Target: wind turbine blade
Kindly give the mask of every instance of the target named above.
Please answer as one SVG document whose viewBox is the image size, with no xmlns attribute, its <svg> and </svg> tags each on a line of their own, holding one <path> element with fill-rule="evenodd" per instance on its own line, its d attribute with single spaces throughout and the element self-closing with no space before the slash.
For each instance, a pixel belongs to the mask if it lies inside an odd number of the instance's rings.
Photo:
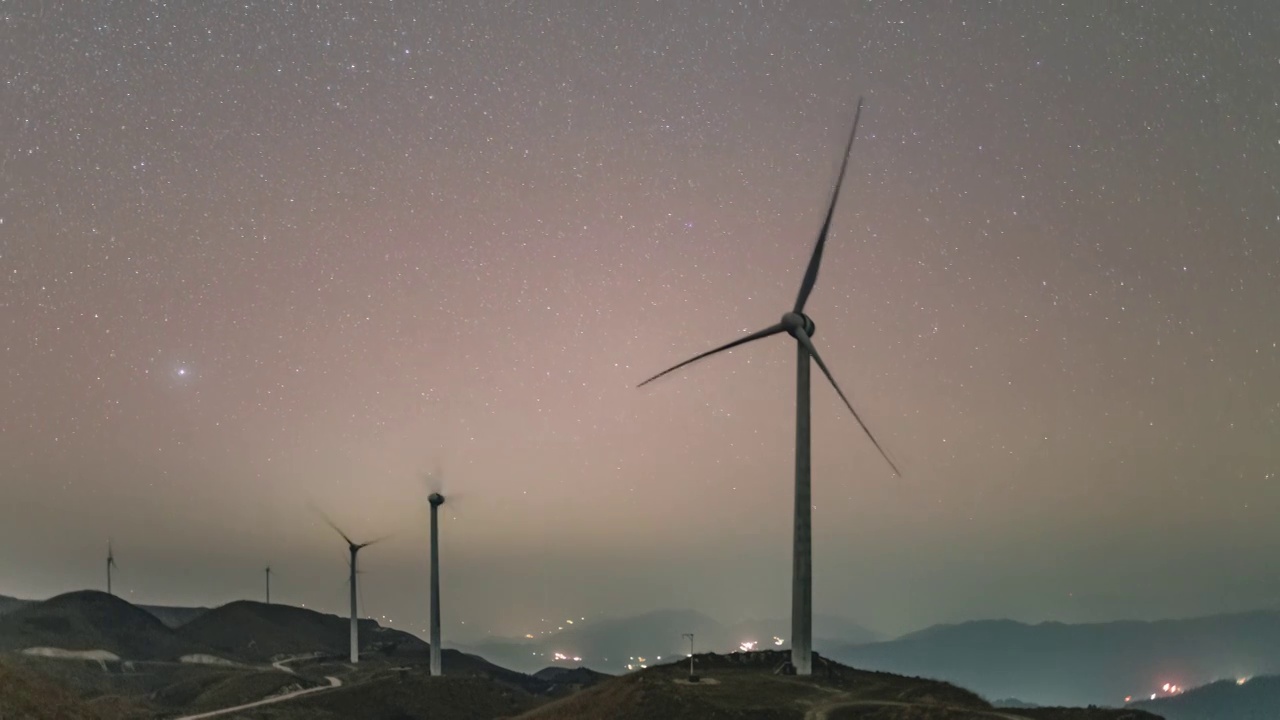
<svg viewBox="0 0 1280 720">
<path fill-rule="evenodd" d="M 811 340 L 803 329 L 797 329 L 795 336 L 799 342 L 803 345 L 825 375 L 873 444 L 891 468 L 896 476 L 901 477 L 901 473 L 866 425 L 843 392 L 827 367 L 821 358 Z"/>
<path fill-rule="evenodd" d="M 316 511 L 326 523 L 344 539 L 348 542 L 349 545 L 356 545 L 337 525 L 327 514 L 317 508 Z"/>
<path fill-rule="evenodd" d="M 779 323 L 698 355 L 678 364 L 651 377 L 640 383 L 637 387 L 641 387 L 659 378 L 699 360 L 715 354 L 744 344 L 752 341 L 786 331 L 786 326 Z"/>
<path fill-rule="evenodd" d="M 357 549 L 362 549 L 369 546 L 382 542 L 393 536 L 389 534 L 390 535 L 385 535 L 369 541 L 362 544 L 357 545 Z"/>
<path fill-rule="evenodd" d="M 444 494 L 444 477 L 438 462 L 434 469 L 424 475 L 424 482 L 429 492 Z"/>
<path fill-rule="evenodd" d="M 862 106 L 862 98 L 859 98 L 852 131 L 850 135 L 836 184 L 833 190 L 828 211 L 803 279 L 794 309 L 795 313 L 801 313 L 815 285 L 824 248 L 832 222 L 838 197 L 847 168 L 860 117 Z"/>
</svg>

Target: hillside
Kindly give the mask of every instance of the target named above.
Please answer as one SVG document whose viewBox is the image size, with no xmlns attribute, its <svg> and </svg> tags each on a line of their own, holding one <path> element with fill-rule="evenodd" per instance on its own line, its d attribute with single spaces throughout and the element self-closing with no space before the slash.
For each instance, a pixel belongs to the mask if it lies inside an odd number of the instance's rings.
<svg viewBox="0 0 1280 720">
<path fill-rule="evenodd" d="M 1143 709 L 1160 715 L 1168 720 L 1274 720 L 1280 717 L 1280 676 L 1263 676 L 1249 679 L 1242 684 L 1237 681 L 1225 680 L 1194 688 L 1176 696 L 1154 700 L 1133 703 L 1131 707 Z"/>
<path fill-rule="evenodd" d="M 348 720 L 352 718 L 363 720 L 410 720 L 414 718 L 429 718 L 433 720 L 474 720 L 514 716 L 545 701 L 516 687 L 485 677 L 431 677 L 423 671 L 410 672 L 385 672 L 366 681 L 284 703 L 238 712 L 235 717 L 242 720 Z"/>
<path fill-rule="evenodd" d="M 20 655 L 0 656 L 11 667 L 54 686 L 70 697 L 77 698 L 100 715 L 136 717 L 172 717 L 181 713 L 211 710 L 257 700 L 289 688 L 328 685 L 323 681 L 260 667 L 231 666 L 147 661 L 93 663 Z"/>
<path fill-rule="evenodd" d="M 135 605 L 154 616 L 167 626 L 171 628 L 175 628 L 193 619 L 209 609 L 202 607 L 161 606 L 157 605 Z M 0 595 L 0 616 L 7 614 L 18 609 L 39 603 L 41 601 L 24 599 Z"/>
<path fill-rule="evenodd" d="M 177 629 L 177 636 L 189 642 L 205 646 L 225 655 L 250 661 L 268 662 L 281 656 L 314 653 L 330 655 L 345 655 L 349 648 L 349 619 L 293 606 L 246 601 L 235 601 L 203 613 Z M 403 631 L 380 627 L 374 620 L 360 619 L 359 624 L 360 651 L 410 651 L 427 652 L 427 643 Z"/>
<path fill-rule="evenodd" d="M 785 720 L 813 717 L 921 717 L 948 717 L 940 712 L 952 709 L 951 717 L 992 717 L 990 705 L 972 693 L 945 683 L 862 671 L 819 660 L 814 677 L 804 678 L 774 674 L 774 669 L 789 657 L 779 650 L 727 655 L 699 654 L 693 659 L 701 681 L 695 684 L 687 683 L 688 667 L 685 661 L 656 666 L 609 680 L 520 716 L 521 720 L 572 720 L 578 718 L 610 718 L 614 720 L 674 720 L 686 718 Z"/>
<path fill-rule="evenodd" d="M 1222 678 L 1280 672 L 1280 613 L 1267 611 L 1181 620 L 1070 625 L 1059 623 L 1026 624 L 1009 621 L 984 621 L 934 627 L 887 642 L 837 647 L 829 655 L 857 667 L 936 678 L 956 683 L 991 698 L 1015 697 L 1039 705 L 1121 705 L 1126 696 L 1140 697 L 1156 691 L 1166 682 L 1188 687 Z"/>
<path fill-rule="evenodd" d="M 18 651 L 34 647 L 51 647 L 72 650 L 105 650 L 128 660 L 177 660 L 181 655 L 210 652 L 205 646 L 181 638 L 152 615 L 114 596 L 99 591 L 79 591 L 57 596 L 45 601 L 29 603 L 0 617 L 0 650 Z"/>
<path fill-rule="evenodd" d="M 34 603 L 38 601 L 35 601 L 16 598 L 4 595 L 0 595 L 0 615 L 4 615 L 8 613 Z"/>
<path fill-rule="evenodd" d="M 1025 711 L 996 709 L 971 692 L 943 682 L 858 670 L 816 658 L 814 677 L 804 678 L 774 674 L 774 670 L 790 656 L 784 651 L 767 651 L 726 655 L 697 655 L 694 659 L 700 682 L 688 683 L 688 665 L 683 661 L 662 665 L 604 681 L 578 693 L 527 712 L 518 720 L 571 720 L 593 718 L 617 720 L 678 720 L 682 718 L 716 718 L 720 720 L 933 720 L 1158 720 L 1155 716 L 1135 709 L 1043 708 Z"/>
<path fill-rule="evenodd" d="M 136 709 L 124 704 L 118 704 L 114 709 L 103 702 L 99 708 L 82 700 L 71 691 L 35 671 L 9 663 L 0 657 L 0 718 L 10 718 L 26 720 L 62 720 L 72 718 L 83 720 L 113 720 L 136 716 Z"/>
<path fill-rule="evenodd" d="M 650 659 L 680 657 L 688 653 L 688 641 L 681 636 L 686 633 L 695 633 L 695 650 L 727 653 L 737 651 L 741 643 L 755 641 L 762 647 L 773 646 L 773 638 L 789 636 L 789 621 L 775 620 L 749 621 L 727 625 L 699 612 L 687 610 L 661 610 L 633 616 L 566 623 L 556 632 L 530 639 L 495 638 L 467 645 L 465 649 L 522 672 L 534 672 L 554 660 L 557 652 L 567 657 L 566 663 L 583 664 L 607 672 L 624 672 L 635 657 Z M 870 641 L 878 636 L 848 620 L 819 614 L 815 619 L 815 645 L 819 650 L 844 644 Z"/>
</svg>

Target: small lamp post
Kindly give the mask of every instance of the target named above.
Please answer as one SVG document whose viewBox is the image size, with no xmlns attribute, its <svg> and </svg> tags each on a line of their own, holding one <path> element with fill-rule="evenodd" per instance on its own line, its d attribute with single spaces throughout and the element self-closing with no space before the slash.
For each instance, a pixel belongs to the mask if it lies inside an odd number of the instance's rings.
<svg viewBox="0 0 1280 720">
<path fill-rule="evenodd" d="M 689 659 L 690 659 L 689 682 L 699 682 L 699 677 L 694 672 L 694 633 L 686 633 L 681 636 L 687 638 L 690 644 Z"/>
</svg>

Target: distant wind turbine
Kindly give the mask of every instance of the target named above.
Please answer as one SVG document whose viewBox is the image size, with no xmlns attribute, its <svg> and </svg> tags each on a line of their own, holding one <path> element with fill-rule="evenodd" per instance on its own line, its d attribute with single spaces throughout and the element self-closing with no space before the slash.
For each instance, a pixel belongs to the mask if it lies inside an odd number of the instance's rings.
<svg viewBox="0 0 1280 720">
<path fill-rule="evenodd" d="M 325 520 L 347 543 L 349 552 L 350 588 L 350 662 L 354 664 L 358 663 L 359 659 L 357 608 L 357 553 L 362 549 L 381 541 L 386 538 L 380 538 L 367 542 L 358 544 L 353 541 L 331 520 L 326 515 Z"/>
<path fill-rule="evenodd" d="M 780 322 L 684 361 L 642 382 L 642 386 L 696 361 L 756 340 L 785 332 L 796 340 L 798 354 L 797 377 L 795 479 L 791 652 L 791 666 L 796 675 L 810 675 L 812 671 L 812 599 L 810 419 L 810 357 L 816 363 L 895 474 L 900 476 L 898 469 L 871 433 L 837 383 L 818 353 L 811 339 L 815 332 L 815 324 L 803 311 L 816 281 L 824 247 L 828 237 L 839 193 L 848 164 L 863 104 L 859 98 L 852 129 L 837 181 L 831 195 L 828 211 L 815 245 L 793 308 L 783 315 Z"/>
<path fill-rule="evenodd" d="M 265 580 L 266 584 L 265 587 L 266 591 L 265 596 L 265 603 L 269 605 L 271 601 L 270 598 L 270 590 L 271 568 L 269 565 L 265 568 Z"/>
<path fill-rule="evenodd" d="M 113 594 L 112 587 L 112 568 L 119 568 L 113 556 L 112 545 L 110 539 L 108 542 L 108 553 L 106 561 L 107 589 L 107 594 Z"/>
</svg>

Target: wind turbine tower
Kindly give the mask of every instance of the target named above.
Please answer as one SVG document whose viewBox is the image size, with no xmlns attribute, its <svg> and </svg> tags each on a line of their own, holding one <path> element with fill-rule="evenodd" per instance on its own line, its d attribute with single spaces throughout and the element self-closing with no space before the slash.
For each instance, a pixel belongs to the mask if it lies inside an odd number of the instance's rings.
<svg viewBox="0 0 1280 720">
<path fill-rule="evenodd" d="M 358 664 L 359 658 L 357 604 L 358 591 L 357 580 L 357 555 L 360 550 L 384 539 L 382 538 L 358 544 L 351 540 L 339 527 L 326 517 L 326 522 L 348 543 L 349 557 L 350 618 L 350 644 L 349 659 L 352 664 Z"/>
<path fill-rule="evenodd" d="M 440 601 L 439 556 L 438 509 L 445 501 L 445 497 L 439 492 L 433 492 L 428 499 L 431 507 L 430 530 L 430 556 L 431 561 L 430 590 L 431 607 L 430 612 L 430 672 L 433 677 L 442 675 L 441 652 L 441 624 Z"/>
<path fill-rule="evenodd" d="M 272 567 L 268 566 L 265 569 L 265 602 L 269 605 L 271 601 L 270 598 L 270 590 L 271 568 Z"/>
<path fill-rule="evenodd" d="M 113 567 L 118 567 L 114 559 L 111 542 L 109 539 L 108 546 L 108 555 L 106 561 L 107 589 L 107 594 L 113 594 L 112 587 L 112 571 Z"/>
<path fill-rule="evenodd" d="M 795 338 L 797 351 L 795 470 L 791 650 L 791 666 L 795 674 L 806 676 L 812 673 L 812 603 L 810 417 L 810 358 L 817 364 L 866 434 L 896 475 L 900 473 L 868 428 L 834 379 L 812 342 L 816 327 L 811 318 L 804 313 L 805 305 L 815 285 L 824 248 L 830 229 L 839 193 L 846 171 L 862 108 L 860 98 L 839 175 L 831 196 L 827 214 L 810 259 L 794 307 L 783 315 L 780 322 L 684 361 L 642 382 L 642 386 L 698 360 L 775 334 L 786 333 Z"/>
</svg>

